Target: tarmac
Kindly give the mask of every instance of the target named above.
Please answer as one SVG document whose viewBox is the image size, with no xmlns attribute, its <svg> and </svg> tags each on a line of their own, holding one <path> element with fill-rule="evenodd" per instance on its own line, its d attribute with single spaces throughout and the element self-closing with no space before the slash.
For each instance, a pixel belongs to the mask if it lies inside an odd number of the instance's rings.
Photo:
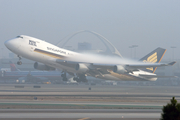
<svg viewBox="0 0 180 120">
<path fill-rule="evenodd" d="M 33 119 L 42 120 L 40 119 L 51 120 L 49 119 L 57 120 L 55 119 L 62 120 L 110 120 L 122 119 L 127 120 L 139 120 L 143 119 L 148 120 L 158 120 L 161 115 L 161 111 L 162 107 L 168 103 L 173 96 L 179 101 L 180 99 L 180 90 L 179 86 L 116 86 L 109 86 L 97 85 L 93 86 L 85 85 L 55 85 L 25 84 L 21 85 L 17 84 L 0 84 L 0 118 L 5 120 L 18 119 L 26 119 L 28 120 Z M 91 90 L 88 89 L 91 87 Z"/>
</svg>

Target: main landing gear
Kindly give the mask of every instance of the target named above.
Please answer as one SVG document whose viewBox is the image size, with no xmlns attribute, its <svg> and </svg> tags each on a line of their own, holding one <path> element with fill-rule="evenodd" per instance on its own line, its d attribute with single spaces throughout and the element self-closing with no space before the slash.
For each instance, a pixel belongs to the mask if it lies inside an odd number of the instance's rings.
<svg viewBox="0 0 180 120">
<path fill-rule="evenodd" d="M 17 63 L 18 65 L 22 65 L 21 58 L 18 54 L 19 61 Z"/>
<path fill-rule="evenodd" d="M 88 80 L 86 78 L 85 74 L 78 74 L 77 77 L 74 77 L 73 80 L 79 82 L 88 82 Z"/>
<path fill-rule="evenodd" d="M 61 80 L 66 81 L 67 81 L 66 72 L 61 72 L 64 74 L 61 74 L 61 76 L 63 79 Z"/>
</svg>

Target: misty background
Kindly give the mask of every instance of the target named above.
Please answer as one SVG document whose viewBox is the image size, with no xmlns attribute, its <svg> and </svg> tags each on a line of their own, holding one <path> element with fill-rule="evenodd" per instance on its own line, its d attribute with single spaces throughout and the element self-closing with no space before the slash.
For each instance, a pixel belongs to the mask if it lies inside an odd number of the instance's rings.
<svg viewBox="0 0 180 120">
<path fill-rule="evenodd" d="M 96 32 L 107 38 L 119 51 L 123 57 L 131 58 L 133 57 L 138 59 L 142 57 L 153 50 L 158 47 L 166 48 L 167 50 L 163 60 L 169 61 L 173 59 L 180 59 L 179 53 L 180 49 L 179 44 L 180 46 L 180 1 L 176 0 L 148 0 L 104 0 L 0 0 L 0 38 L 1 57 L 8 57 L 10 52 L 4 45 L 4 42 L 9 39 L 11 39 L 19 35 L 26 35 L 38 38 L 44 40 L 53 44 L 57 44 L 58 41 L 69 35 L 81 30 L 88 30 Z M 102 43 L 96 37 L 91 34 L 87 33 L 83 33 L 76 36 L 68 43 L 70 46 L 75 45 L 80 41 L 93 42 L 92 48 L 97 49 L 95 48 L 103 49 Z M 128 48 L 133 45 L 139 45 L 135 48 Z M 130 52 L 136 49 L 136 53 L 134 52 L 132 53 Z"/>
</svg>

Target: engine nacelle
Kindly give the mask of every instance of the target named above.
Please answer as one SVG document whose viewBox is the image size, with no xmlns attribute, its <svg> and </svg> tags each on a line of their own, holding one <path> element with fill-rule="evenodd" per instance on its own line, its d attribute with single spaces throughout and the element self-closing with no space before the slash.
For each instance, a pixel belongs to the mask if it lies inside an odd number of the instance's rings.
<svg viewBox="0 0 180 120">
<path fill-rule="evenodd" d="M 76 64 L 75 69 L 79 72 L 84 73 L 90 69 L 84 64 L 80 63 L 81 64 Z"/>
<path fill-rule="evenodd" d="M 41 63 L 35 62 L 34 64 L 34 68 L 38 70 L 47 71 L 52 71 L 56 69 L 54 68 Z"/>
<path fill-rule="evenodd" d="M 114 72 L 117 73 L 122 74 L 128 71 L 121 65 L 115 65 L 113 69 Z"/>
</svg>

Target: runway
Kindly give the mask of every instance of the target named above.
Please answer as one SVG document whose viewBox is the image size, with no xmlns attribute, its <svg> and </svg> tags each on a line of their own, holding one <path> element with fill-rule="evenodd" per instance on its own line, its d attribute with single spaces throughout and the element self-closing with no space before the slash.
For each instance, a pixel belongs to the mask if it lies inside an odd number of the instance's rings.
<svg viewBox="0 0 180 120">
<path fill-rule="evenodd" d="M 85 120 L 86 117 L 88 120 L 103 119 L 110 120 L 118 118 L 118 119 L 137 118 L 142 118 L 140 119 L 146 118 L 153 119 L 160 118 L 160 116 L 161 110 L 159 109 L 148 110 L 140 109 L 104 109 L 106 110 L 102 109 L 77 109 L 79 110 L 71 109 L 63 109 L 59 110 L 55 109 L 50 109 L 46 110 L 42 109 L 21 109 L 17 110 L 0 110 L 0 116 L 1 120 L 3 117 L 4 119 L 11 118 L 30 118 L 28 119 L 41 118 L 52 119 L 59 118 L 63 119 L 64 118 L 68 118 L 76 120 L 82 119 Z"/>
<path fill-rule="evenodd" d="M 53 96 L 58 95 L 68 96 L 72 95 L 87 96 L 100 96 L 98 95 L 106 96 L 110 96 L 133 97 L 169 97 L 173 96 L 180 97 L 180 93 L 176 92 L 180 90 L 180 87 L 178 86 L 108 86 L 98 85 L 94 86 L 84 85 L 56 85 L 34 84 L 0 84 L 0 96 L 11 95 L 40 95 Z M 32 88 L 35 86 L 40 86 L 40 88 Z M 24 88 L 18 88 L 17 86 L 23 87 Z M 91 90 L 89 90 L 89 87 L 91 87 Z"/>
<path fill-rule="evenodd" d="M 0 105 L 1 107 L 1 109 L 11 108 L 15 108 L 19 109 L 22 108 L 26 108 L 47 109 L 54 109 L 52 108 L 59 109 L 67 109 L 71 108 L 76 109 L 161 109 L 163 105 L 159 103 L 160 104 L 146 103 L 122 103 L 104 102 L 105 103 L 97 102 L 68 102 L 46 101 L 10 101 L 6 100 L 8 101 L 1 101 Z"/>
<path fill-rule="evenodd" d="M 85 120 L 86 118 L 90 120 L 114 120 L 118 119 L 133 120 L 155 120 L 159 119 L 161 115 L 161 111 L 162 107 L 168 103 L 173 96 L 179 101 L 180 99 L 180 87 L 172 87 L 165 86 L 161 87 L 157 86 L 106 86 L 97 85 L 95 86 L 83 85 L 45 85 L 35 84 L 37 85 L 29 84 L 20 85 L 6 84 L 0 84 L 0 118 L 8 120 L 15 119 L 39 119 L 70 120 L 78 120 L 80 119 Z M 32 86 L 40 86 L 39 88 L 35 88 Z M 16 86 L 22 86 L 20 87 L 14 87 Z M 88 88 L 91 87 L 91 90 Z"/>
</svg>

